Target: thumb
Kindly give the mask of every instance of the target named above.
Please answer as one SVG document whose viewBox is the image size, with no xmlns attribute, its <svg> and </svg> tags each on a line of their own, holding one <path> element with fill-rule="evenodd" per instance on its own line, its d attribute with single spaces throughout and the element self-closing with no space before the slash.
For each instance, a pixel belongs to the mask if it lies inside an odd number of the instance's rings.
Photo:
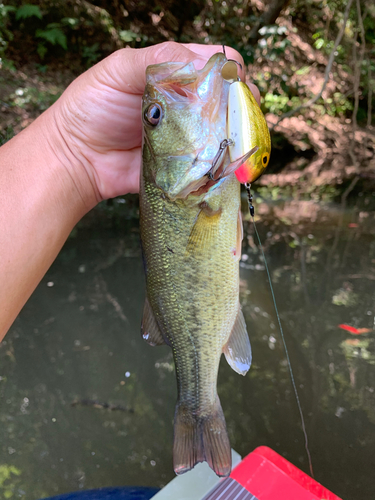
<svg viewBox="0 0 375 500">
<path fill-rule="evenodd" d="M 101 78 L 102 82 L 104 76 L 107 81 L 105 83 L 118 90 L 131 94 L 143 94 L 146 83 L 146 69 L 149 65 L 172 61 L 179 62 L 194 62 L 197 69 L 202 68 L 209 58 L 193 52 L 179 43 L 173 42 L 165 42 L 160 44 L 141 49 L 121 49 L 112 54 L 97 65 L 97 69 L 101 74 Z"/>
</svg>

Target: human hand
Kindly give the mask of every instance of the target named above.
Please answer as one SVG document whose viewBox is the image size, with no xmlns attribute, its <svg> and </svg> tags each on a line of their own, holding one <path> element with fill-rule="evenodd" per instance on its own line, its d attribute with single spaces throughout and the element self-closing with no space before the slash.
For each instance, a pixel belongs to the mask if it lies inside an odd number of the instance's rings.
<svg viewBox="0 0 375 500">
<path fill-rule="evenodd" d="M 141 102 L 146 82 L 145 77 L 147 65 L 172 61 L 193 62 L 197 69 L 201 69 L 213 54 L 222 51 L 222 46 L 190 44 L 182 45 L 171 41 L 143 49 L 123 49 L 114 53 L 83 74 L 72 83 L 51 109 L 57 132 L 53 143 L 55 154 L 59 156 L 73 178 L 81 196 L 90 207 L 102 200 L 130 192 L 138 192 L 141 160 L 141 142 L 142 134 L 141 111 Z M 226 46 L 226 54 L 229 59 L 236 59 L 244 69 L 243 59 L 238 52 Z M 253 92 L 259 101 L 259 90 L 253 85 Z M 246 78 L 243 69 L 239 71 L 241 79 Z"/>
</svg>

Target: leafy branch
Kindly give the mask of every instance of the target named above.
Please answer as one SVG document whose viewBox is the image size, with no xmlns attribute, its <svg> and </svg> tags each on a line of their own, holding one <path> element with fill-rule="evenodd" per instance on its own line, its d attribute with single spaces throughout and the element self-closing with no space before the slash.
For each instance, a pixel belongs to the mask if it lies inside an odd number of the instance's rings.
<svg viewBox="0 0 375 500">
<path fill-rule="evenodd" d="M 353 0 L 348 0 L 345 11 L 342 25 L 337 36 L 333 47 L 330 53 L 329 59 L 326 67 L 324 80 L 321 88 L 319 92 L 312 98 L 308 101 L 293 109 L 283 114 L 278 120 L 271 128 L 272 131 L 280 122 L 289 117 L 293 115 L 299 111 L 304 108 L 309 107 L 316 103 L 321 97 L 325 89 L 330 78 L 331 69 L 335 59 L 337 49 L 341 41 L 344 34 Z"/>
</svg>

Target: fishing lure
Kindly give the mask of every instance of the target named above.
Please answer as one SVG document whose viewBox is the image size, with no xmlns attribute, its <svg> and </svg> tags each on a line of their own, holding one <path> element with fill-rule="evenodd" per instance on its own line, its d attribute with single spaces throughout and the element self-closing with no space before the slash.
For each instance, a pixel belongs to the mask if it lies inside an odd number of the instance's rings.
<svg viewBox="0 0 375 500">
<path fill-rule="evenodd" d="M 227 118 L 227 125 L 228 139 L 230 142 L 228 146 L 231 162 L 235 161 L 239 158 L 243 157 L 252 150 L 254 151 L 242 164 L 234 173 L 241 184 L 250 184 L 260 177 L 268 165 L 271 151 L 271 142 L 269 130 L 264 116 L 254 96 L 248 86 L 239 79 L 237 71 L 237 63 L 230 60 L 223 66 L 222 73 L 222 77 L 231 83 L 229 91 Z"/>
</svg>

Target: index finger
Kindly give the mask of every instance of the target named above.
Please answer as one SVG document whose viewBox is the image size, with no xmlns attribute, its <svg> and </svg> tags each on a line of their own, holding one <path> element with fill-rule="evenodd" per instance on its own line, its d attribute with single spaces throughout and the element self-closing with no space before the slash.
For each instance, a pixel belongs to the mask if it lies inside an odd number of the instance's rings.
<svg viewBox="0 0 375 500">
<path fill-rule="evenodd" d="M 151 65 L 168 62 L 193 62 L 196 67 L 203 67 L 209 58 L 209 55 L 205 56 L 190 50 L 181 44 L 174 42 L 166 42 L 149 47 L 140 49 L 135 49 L 127 48 L 116 51 L 94 67 L 96 71 L 100 73 L 100 80 L 115 89 L 130 94 L 137 94 L 142 95 L 146 85 L 146 68 Z"/>
</svg>

